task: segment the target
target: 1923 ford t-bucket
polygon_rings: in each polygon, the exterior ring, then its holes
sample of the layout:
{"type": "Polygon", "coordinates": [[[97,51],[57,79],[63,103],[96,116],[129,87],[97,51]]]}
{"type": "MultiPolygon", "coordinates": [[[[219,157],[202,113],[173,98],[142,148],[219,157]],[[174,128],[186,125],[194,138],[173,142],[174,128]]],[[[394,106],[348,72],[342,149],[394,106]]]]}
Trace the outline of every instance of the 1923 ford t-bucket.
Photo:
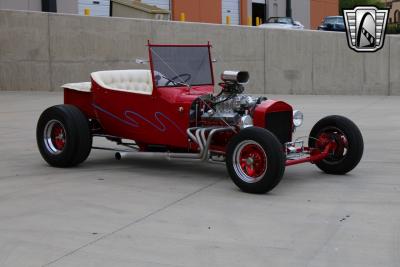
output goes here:
{"type": "MultiPolygon", "coordinates": [[[[92,140],[93,136],[102,137],[128,148],[131,152],[164,154],[167,158],[192,160],[225,162],[230,176],[235,184],[245,192],[262,193],[270,191],[280,182],[286,166],[308,162],[314,163],[324,172],[334,174],[345,174],[357,166],[363,154],[363,140],[360,131],[352,121],[341,116],[329,116],[322,119],[313,127],[310,133],[307,147],[300,141],[292,141],[292,133],[302,124],[303,114],[285,102],[243,94],[244,86],[250,78],[246,71],[226,71],[221,74],[220,93],[214,95],[214,80],[212,62],[210,55],[210,45],[157,45],[148,43],[150,70],[117,70],[92,72],[90,82],[64,85],[64,104],[51,107],[42,113],[37,126],[37,142],[41,155],[50,165],[58,167],[69,167],[77,165],[86,160],[92,148],[92,140]]],[[[116,152],[116,157],[120,157],[125,148],[116,152]]]]}

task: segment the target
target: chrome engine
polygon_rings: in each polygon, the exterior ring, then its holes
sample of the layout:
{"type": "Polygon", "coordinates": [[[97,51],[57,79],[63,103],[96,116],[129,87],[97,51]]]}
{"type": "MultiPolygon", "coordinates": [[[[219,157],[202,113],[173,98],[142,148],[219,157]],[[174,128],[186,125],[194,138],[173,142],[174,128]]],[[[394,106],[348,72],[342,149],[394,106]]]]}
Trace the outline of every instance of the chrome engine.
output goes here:
{"type": "Polygon", "coordinates": [[[245,128],[253,125],[252,116],[254,110],[257,104],[266,99],[262,97],[255,97],[243,94],[244,89],[243,84],[248,83],[249,76],[247,72],[225,71],[221,76],[223,83],[220,83],[222,90],[220,94],[216,96],[212,95],[205,95],[201,97],[195,102],[196,107],[193,113],[196,113],[196,126],[203,126],[219,124],[223,124],[233,126],[237,126],[241,128],[245,128]]]}
{"type": "Polygon", "coordinates": [[[242,94],[233,96],[231,95],[222,94],[222,95],[209,99],[212,104],[212,108],[207,109],[201,116],[202,120],[220,121],[222,120],[232,125],[239,125],[240,121],[243,116],[248,116],[256,106],[258,99],[251,96],[242,94]]]}

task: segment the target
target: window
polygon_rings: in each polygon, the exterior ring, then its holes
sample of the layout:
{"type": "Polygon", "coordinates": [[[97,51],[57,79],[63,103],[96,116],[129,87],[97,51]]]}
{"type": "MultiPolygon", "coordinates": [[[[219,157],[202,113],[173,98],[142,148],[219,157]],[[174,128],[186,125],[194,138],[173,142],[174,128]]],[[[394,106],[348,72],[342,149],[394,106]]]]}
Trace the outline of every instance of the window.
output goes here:
{"type": "Polygon", "coordinates": [[[278,5],[279,4],[275,3],[273,5],[273,16],[276,17],[278,16],[278,5]]]}
{"type": "Polygon", "coordinates": [[[400,10],[396,10],[397,14],[397,23],[400,23],[400,10]]]}
{"type": "Polygon", "coordinates": [[[267,20],[267,23],[271,23],[286,24],[294,24],[293,20],[291,18],[283,17],[272,17],[267,20]]]}
{"type": "Polygon", "coordinates": [[[394,14],[394,23],[400,23],[400,11],[398,10],[396,10],[394,14]]]}

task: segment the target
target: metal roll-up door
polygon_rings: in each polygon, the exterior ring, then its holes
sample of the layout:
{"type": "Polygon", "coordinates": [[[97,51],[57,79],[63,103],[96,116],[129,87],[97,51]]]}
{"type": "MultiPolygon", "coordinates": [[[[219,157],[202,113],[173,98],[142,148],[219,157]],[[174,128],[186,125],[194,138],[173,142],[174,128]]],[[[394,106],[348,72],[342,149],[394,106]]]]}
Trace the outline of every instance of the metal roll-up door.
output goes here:
{"type": "Polygon", "coordinates": [[[230,16],[230,20],[232,25],[239,25],[240,23],[240,0],[222,0],[222,23],[225,24],[226,24],[226,17],[229,16],[230,16]]]}
{"type": "Polygon", "coordinates": [[[146,4],[153,5],[166,10],[170,10],[170,0],[142,0],[141,2],[146,4]]]}

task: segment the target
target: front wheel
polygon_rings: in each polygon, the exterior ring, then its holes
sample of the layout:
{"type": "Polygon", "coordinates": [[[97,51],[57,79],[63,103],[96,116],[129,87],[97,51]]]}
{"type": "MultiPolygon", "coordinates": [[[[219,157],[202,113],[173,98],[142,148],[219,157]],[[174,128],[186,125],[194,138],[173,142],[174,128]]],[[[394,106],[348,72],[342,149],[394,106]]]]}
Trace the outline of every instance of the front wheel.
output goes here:
{"type": "Polygon", "coordinates": [[[362,134],[354,122],[342,116],[334,115],[323,118],[317,122],[310,132],[309,145],[310,148],[322,151],[327,140],[334,140],[336,144],[336,149],[327,157],[321,161],[316,163],[317,167],[323,171],[330,174],[346,174],[355,168],[362,158],[364,146],[362,134]]]}
{"type": "Polygon", "coordinates": [[[227,152],[226,166],[233,182],[244,192],[261,194],[271,191],[274,187],[278,185],[283,175],[285,168],[285,161],[282,146],[276,136],[266,129],[255,127],[251,127],[240,131],[237,135],[232,138],[228,145],[227,152]]]}

